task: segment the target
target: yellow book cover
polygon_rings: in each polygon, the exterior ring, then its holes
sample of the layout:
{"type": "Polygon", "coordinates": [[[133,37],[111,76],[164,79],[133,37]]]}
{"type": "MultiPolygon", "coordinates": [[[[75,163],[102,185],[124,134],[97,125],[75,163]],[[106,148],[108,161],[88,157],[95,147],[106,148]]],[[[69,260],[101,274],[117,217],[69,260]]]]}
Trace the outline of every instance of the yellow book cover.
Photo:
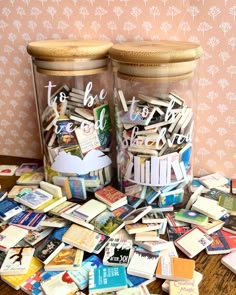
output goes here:
{"type": "Polygon", "coordinates": [[[65,248],[60,251],[48,264],[44,266],[45,271],[56,271],[73,270],[77,270],[80,266],[82,262],[84,254],[84,251],[79,249],[73,248],[65,248]]]}
{"type": "Polygon", "coordinates": [[[22,275],[2,275],[1,278],[2,280],[16,290],[19,290],[21,285],[22,284],[31,276],[35,273],[41,268],[43,267],[43,263],[38,260],[37,258],[33,257],[31,261],[31,263],[27,273],[22,275]]]}
{"type": "Polygon", "coordinates": [[[100,234],[97,233],[93,231],[82,226],[73,223],[63,236],[62,240],[67,243],[75,247],[88,252],[91,253],[94,249],[95,247],[98,243],[100,239],[100,234]]]}
{"type": "Polygon", "coordinates": [[[60,205],[68,199],[65,197],[53,197],[53,198],[47,201],[47,202],[40,206],[35,209],[36,212],[47,212],[51,210],[57,206],[60,205]]]}

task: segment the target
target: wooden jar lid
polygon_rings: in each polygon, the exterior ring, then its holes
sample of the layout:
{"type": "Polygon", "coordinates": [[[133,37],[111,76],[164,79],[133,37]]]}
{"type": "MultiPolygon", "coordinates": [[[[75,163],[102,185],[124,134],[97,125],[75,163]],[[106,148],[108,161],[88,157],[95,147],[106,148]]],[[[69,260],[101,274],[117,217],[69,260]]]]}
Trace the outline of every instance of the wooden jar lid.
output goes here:
{"type": "Polygon", "coordinates": [[[36,66],[38,71],[46,74],[53,75],[55,74],[60,75],[68,75],[66,74],[80,75],[88,73],[95,73],[106,66],[107,62],[108,50],[113,44],[112,42],[100,40],[81,40],[66,39],[62,40],[46,40],[31,42],[27,45],[27,52],[31,55],[36,66]]]}
{"type": "Polygon", "coordinates": [[[202,47],[195,43],[180,41],[172,41],[163,40],[159,41],[145,41],[129,42],[117,44],[114,45],[110,48],[109,53],[114,65],[121,74],[146,78],[153,78],[174,77],[184,78],[193,72],[196,67],[197,61],[202,54],[202,47]]]}

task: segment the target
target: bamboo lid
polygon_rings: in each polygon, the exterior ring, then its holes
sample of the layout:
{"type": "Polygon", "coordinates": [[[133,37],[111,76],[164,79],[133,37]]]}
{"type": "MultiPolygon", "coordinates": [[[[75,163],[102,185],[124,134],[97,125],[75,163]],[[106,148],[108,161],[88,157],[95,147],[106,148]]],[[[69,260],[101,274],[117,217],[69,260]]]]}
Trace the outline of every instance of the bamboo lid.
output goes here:
{"type": "Polygon", "coordinates": [[[47,40],[31,42],[27,46],[27,51],[32,57],[33,62],[36,66],[38,72],[48,75],[55,75],[64,76],[71,75],[75,76],[82,75],[88,75],[101,73],[107,69],[108,59],[108,50],[113,44],[112,42],[99,40],[80,40],[67,39],[63,40],[47,40]]]}
{"type": "Polygon", "coordinates": [[[45,40],[32,42],[27,45],[27,49],[28,53],[34,57],[47,60],[54,59],[52,60],[59,59],[76,59],[81,58],[98,59],[107,56],[109,48],[114,44],[108,41],[96,40],[81,40],[65,39],[63,40],[45,40]]]}
{"type": "Polygon", "coordinates": [[[110,48],[109,53],[111,58],[119,62],[140,64],[141,63],[172,63],[188,61],[199,59],[202,53],[202,47],[195,43],[180,41],[172,41],[162,40],[160,41],[147,41],[129,42],[117,44],[114,45],[110,48]]]}
{"type": "Polygon", "coordinates": [[[192,77],[193,72],[196,68],[198,59],[199,59],[202,53],[202,49],[200,45],[191,42],[175,41],[169,41],[163,40],[161,41],[143,41],[122,43],[113,45],[109,51],[110,56],[112,59],[113,69],[119,73],[121,77],[126,77],[126,79],[139,80],[149,81],[158,80],[161,82],[165,81],[176,81],[192,77]]]}

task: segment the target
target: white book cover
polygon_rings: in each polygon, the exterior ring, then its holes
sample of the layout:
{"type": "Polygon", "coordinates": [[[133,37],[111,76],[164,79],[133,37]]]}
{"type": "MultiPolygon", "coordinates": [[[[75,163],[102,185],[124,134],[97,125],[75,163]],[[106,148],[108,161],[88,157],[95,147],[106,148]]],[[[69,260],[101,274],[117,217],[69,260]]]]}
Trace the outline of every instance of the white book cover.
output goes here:
{"type": "Polygon", "coordinates": [[[28,270],[34,253],[35,248],[16,248],[12,247],[14,248],[9,249],[1,267],[0,272],[1,275],[21,275],[27,273],[28,270]]]}
{"type": "Polygon", "coordinates": [[[209,189],[218,187],[224,185],[228,183],[228,179],[224,177],[224,176],[217,172],[215,173],[200,177],[199,180],[203,185],[209,189]]]}
{"type": "Polygon", "coordinates": [[[40,188],[45,191],[51,194],[55,197],[61,197],[59,198],[63,197],[62,192],[62,190],[60,186],[46,182],[47,181],[41,181],[39,184],[40,188]]]}
{"type": "Polygon", "coordinates": [[[142,207],[137,209],[127,217],[124,221],[125,224],[132,224],[137,222],[143,218],[141,217],[143,217],[147,214],[152,210],[152,207],[150,206],[145,206],[147,207],[142,207]]]}
{"type": "Polygon", "coordinates": [[[28,234],[28,230],[13,225],[9,225],[7,228],[0,233],[0,250],[6,252],[11,248],[13,247],[28,234]]]}
{"type": "Polygon", "coordinates": [[[53,195],[41,189],[35,189],[34,191],[30,192],[24,194],[18,198],[16,198],[16,201],[25,205],[32,209],[36,209],[38,207],[42,205],[46,202],[53,198],[53,195]]]}
{"type": "Polygon", "coordinates": [[[127,273],[133,275],[145,278],[150,279],[154,276],[154,274],[157,264],[159,257],[158,255],[151,253],[135,250],[133,255],[127,268],[127,273]]]}
{"type": "Polygon", "coordinates": [[[190,230],[185,233],[174,241],[175,246],[177,247],[190,258],[194,257],[203,250],[207,248],[213,241],[213,239],[203,230],[200,227],[196,226],[190,230]]]}
{"type": "Polygon", "coordinates": [[[221,262],[224,265],[228,268],[234,273],[236,274],[236,251],[234,251],[222,257],[221,262]]]}
{"type": "Polygon", "coordinates": [[[73,211],[74,215],[86,221],[86,222],[90,222],[93,218],[102,212],[107,209],[107,205],[95,199],[92,199],[83,204],[73,211]]]}
{"type": "Polygon", "coordinates": [[[203,214],[207,215],[207,216],[217,220],[218,219],[219,219],[223,216],[228,213],[227,209],[223,208],[222,206],[218,205],[218,202],[214,200],[199,196],[196,201],[192,206],[192,210],[194,210],[203,214]]]}
{"type": "Polygon", "coordinates": [[[40,282],[41,286],[43,290],[46,295],[63,294],[75,294],[77,290],[78,292],[78,287],[75,283],[71,278],[67,271],[63,272],[59,272],[59,274],[54,276],[53,276],[47,280],[43,281],[40,282]]]}

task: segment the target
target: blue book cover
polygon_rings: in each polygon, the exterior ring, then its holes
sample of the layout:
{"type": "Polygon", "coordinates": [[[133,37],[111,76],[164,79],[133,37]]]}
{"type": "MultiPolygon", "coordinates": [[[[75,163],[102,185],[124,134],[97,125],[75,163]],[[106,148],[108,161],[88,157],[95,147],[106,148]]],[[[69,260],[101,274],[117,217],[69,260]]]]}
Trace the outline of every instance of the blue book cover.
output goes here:
{"type": "Polygon", "coordinates": [[[70,225],[66,226],[65,226],[61,228],[56,228],[51,235],[53,237],[61,241],[62,241],[62,238],[66,231],[69,229],[70,225]]]}
{"type": "Polygon", "coordinates": [[[127,287],[127,279],[126,270],[125,266],[121,265],[119,266],[103,266],[98,268],[92,269],[89,273],[89,294],[109,292],[116,291],[123,289],[127,287]]]}
{"type": "Polygon", "coordinates": [[[140,285],[150,280],[147,279],[142,277],[141,277],[129,274],[127,274],[127,281],[128,287],[135,287],[140,285]]]}
{"type": "Polygon", "coordinates": [[[35,189],[34,191],[26,193],[22,195],[17,198],[17,201],[33,209],[37,208],[38,207],[53,198],[53,195],[43,191],[44,190],[39,189],[35,189]]]}
{"type": "Polygon", "coordinates": [[[28,210],[24,210],[16,215],[10,219],[9,224],[18,225],[26,228],[31,229],[37,228],[41,221],[46,218],[46,215],[42,213],[38,213],[33,211],[28,210]]]}
{"type": "Polygon", "coordinates": [[[97,268],[102,266],[102,262],[100,258],[99,257],[95,255],[91,255],[91,256],[84,260],[81,265],[79,269],[74,271],[68,271],[69,274],[74,281],[79,287],[82,291],[84,289],[88,286],[89,280],[89,273],[91,269],[97,268]]]}
{"type": "Polygon", "coordinates": [[[0,216],[3,217],[5,216],[7,212],[11,210],[17,208],[15,207],[20,207],[20,205],[15,202],[14,200],[6,199],[5,199],[0,202],[0,216]]]}
{"type": "Polygon", "coordinates": [[[86,200],[87,198],[85,183],[85,182],[84,178],[76,177],[69,177],[69,184],[72,196],[72,198],[77,198],[82,200],[86,200]]]}
{"type": "Polygon", "coordinates": [[[213,242],[208,246],[207,246],[206,250],[207,254],[223,254],[228,253],[231,251],[230,247],[221,231],[220,230],[210,235],[213,240],[213,242]]]}
{"type": "Polygon", "coordinates": [[[21,206],[16,202],[14,200],[8,199],[3,199],[0,203],[0,218],[3,219],[7,218],[9,212],[12,210],[17,212],[20,209],[22,209],[23,211],[22,206],[21,206]]]}
{"type": "Polygon", "coordinates": [[[181,203],[183,201],[184,191],[183,189],[177,189],[172,191],[164,193],[161,193],[159,197],[158,202],[159,207],[166,207],[170,205],[173,205],[181,203]]]}

